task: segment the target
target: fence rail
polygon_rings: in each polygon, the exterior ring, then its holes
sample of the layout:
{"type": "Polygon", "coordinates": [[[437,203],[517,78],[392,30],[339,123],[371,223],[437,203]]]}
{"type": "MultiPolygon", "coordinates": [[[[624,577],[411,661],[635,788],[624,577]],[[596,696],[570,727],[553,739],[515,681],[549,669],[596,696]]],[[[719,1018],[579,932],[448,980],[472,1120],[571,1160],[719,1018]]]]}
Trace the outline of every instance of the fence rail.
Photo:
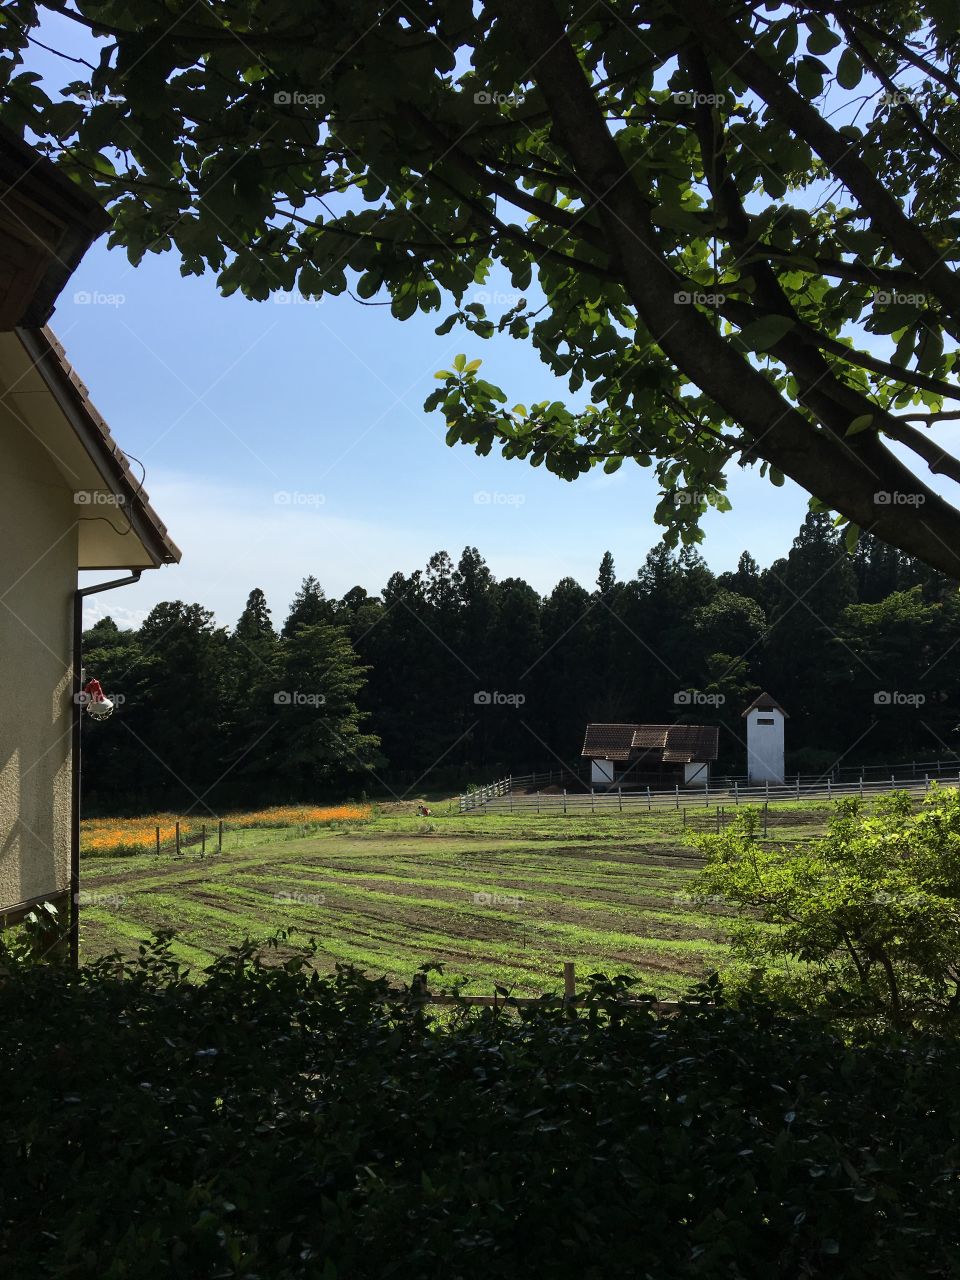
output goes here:
{"type": "Polygon", "coordinates": [[[831,779],[807,781],[800,777],[788,784],[741,785],[736,779],[731,786],[723,779],[699,788],[675,788],[671,791],[604,789],[519,792],[510,778],[460,797],[460,811],[544,813],[660,811],[668,809],[682,809],[819,799],[830,801],[845,795],[869,796],[897,790],[923,794],[933,782],[960,787],[960,769],[948,774],[896,778],[895,772],[882,779],[834,783],[831,779]]]}

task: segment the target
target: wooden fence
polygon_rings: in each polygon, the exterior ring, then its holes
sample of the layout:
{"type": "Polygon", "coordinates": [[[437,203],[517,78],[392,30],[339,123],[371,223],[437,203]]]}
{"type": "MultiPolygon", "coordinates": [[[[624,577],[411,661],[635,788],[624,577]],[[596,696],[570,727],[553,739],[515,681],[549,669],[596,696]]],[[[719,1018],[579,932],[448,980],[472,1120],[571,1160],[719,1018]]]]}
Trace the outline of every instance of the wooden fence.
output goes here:
{"type": "Polygon", "coordinates": [[[583,792],[570,790],[519,792],[514,789],[509,778],[460,797],[459,812],[482,812],[542,814],[595,813],[676,810],[687,808],[709,808],[716,805],[765,804],[780,802],[823,799],[828,802],[845,795],[858,795],[865,798],[898,790],[921,795],[935,782],[950,786],[960,786],[960,771],[937,778],[926,775],[917,779],[891,777],[872,781],[861,780],[835,784],[831,780],[807,782],[798,777],[793,783],[743,786],[736,782],[731,786],[706,785],[695,788],[676,787],[671,791],[607,789],[583,792]]]}

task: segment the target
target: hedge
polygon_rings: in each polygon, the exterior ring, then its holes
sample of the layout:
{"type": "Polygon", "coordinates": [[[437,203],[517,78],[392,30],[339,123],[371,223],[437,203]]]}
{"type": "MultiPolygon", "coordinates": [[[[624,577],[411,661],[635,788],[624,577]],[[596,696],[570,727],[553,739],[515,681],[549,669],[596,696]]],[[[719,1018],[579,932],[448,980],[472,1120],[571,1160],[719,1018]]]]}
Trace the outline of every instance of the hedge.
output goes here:
{"type": "Polygon", "coordinates": [[[271,967],[249,945],[230,952],[195,981],[176,968],[161,938],[124,967],[113,957],[76,972],[41,967],[8,973],[0,984],[0,1096],[2,1103],[0,1262],[3,1276],[107,1280],[188,1277],[284,1280],[384,1277],[609,1277],[942,1276],[957,1275],[960,1061],[952,1043],[929,1038],[846,1045],[825,1024],[757,1002],[730,1009],[703,996],[669,1019],[641,1010],[609,1014],[598,1003],[573,1016],[555,1004],[505,1012],[485,1008],[434,1018],[346,966],[320,977],[299,959],[271,967]]]}

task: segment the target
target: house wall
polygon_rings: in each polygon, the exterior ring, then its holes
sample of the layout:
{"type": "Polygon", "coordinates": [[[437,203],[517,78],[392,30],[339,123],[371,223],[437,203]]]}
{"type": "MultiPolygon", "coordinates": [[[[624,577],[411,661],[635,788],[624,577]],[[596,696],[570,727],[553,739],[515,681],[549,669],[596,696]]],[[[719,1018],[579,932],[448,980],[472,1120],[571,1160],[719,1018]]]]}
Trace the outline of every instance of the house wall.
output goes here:
{"type": "Polygon", "coordinates": [[[614,780],[614,762],[600,759],[593,759],[591,763],[591,783],[595,785],[610,785],[614,780]]]}
{"type": "Polygon", "coordinates": [[[0,671],[0,908],[66,889],[69,883],[71,792],[71,696],[72,596],[77,580],[77,512],[71,488],[41,443],[0,402],[0,441],[3,451],[0,484],[0,671]]]}
{"type": "Polygon", "coordinates": [[[784,715],[778,710],[762,711],[754,709],[747,714],[747,766],[748,780],[752,782],[773,782],[782,783],[784,779],[784,715]]]}

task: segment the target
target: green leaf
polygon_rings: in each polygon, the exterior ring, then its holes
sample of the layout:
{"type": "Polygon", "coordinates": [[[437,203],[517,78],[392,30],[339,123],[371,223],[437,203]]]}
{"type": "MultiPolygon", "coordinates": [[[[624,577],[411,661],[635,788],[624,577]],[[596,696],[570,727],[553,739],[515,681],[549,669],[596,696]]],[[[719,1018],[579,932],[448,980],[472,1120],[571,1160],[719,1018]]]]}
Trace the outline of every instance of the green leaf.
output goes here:
{"type": "Polygon", "coordinates": [[[824,65],[816,58],[805,56],[797,63],[796,82],[798,91],[809,100],[817,99],[823,92],[824,65]]]}
{"type": "Polygon", "coordinates": [[[852,420],[845,433],[847,437],[855,435],[872,428],[874,424],[874,413],[861,415],[852,420]]]}
{"type": "Polygon", "coordinates": [[[863,69],[859,59],[853,51],[849,48],[844,51],[839,60],[837,68],[837,81],[844,89],[851,90],[859,84],[863,74],[863,69]]]}
{"type": "Polygon", "coordinates": [[[454,368],[457,372],[463,372],[466,365],[466,355],[462,353],[456,355],[453,362],[454,368]]]}
{"type": "Polygon", "coordinates": [[[767,350],[774,345],[787,333],[795,327],[795,322],[792,318],[778,315],[770,315],[752,322],[742,329],[737,336],[739,344],[745,349],[759,352],[767,350]]]}

